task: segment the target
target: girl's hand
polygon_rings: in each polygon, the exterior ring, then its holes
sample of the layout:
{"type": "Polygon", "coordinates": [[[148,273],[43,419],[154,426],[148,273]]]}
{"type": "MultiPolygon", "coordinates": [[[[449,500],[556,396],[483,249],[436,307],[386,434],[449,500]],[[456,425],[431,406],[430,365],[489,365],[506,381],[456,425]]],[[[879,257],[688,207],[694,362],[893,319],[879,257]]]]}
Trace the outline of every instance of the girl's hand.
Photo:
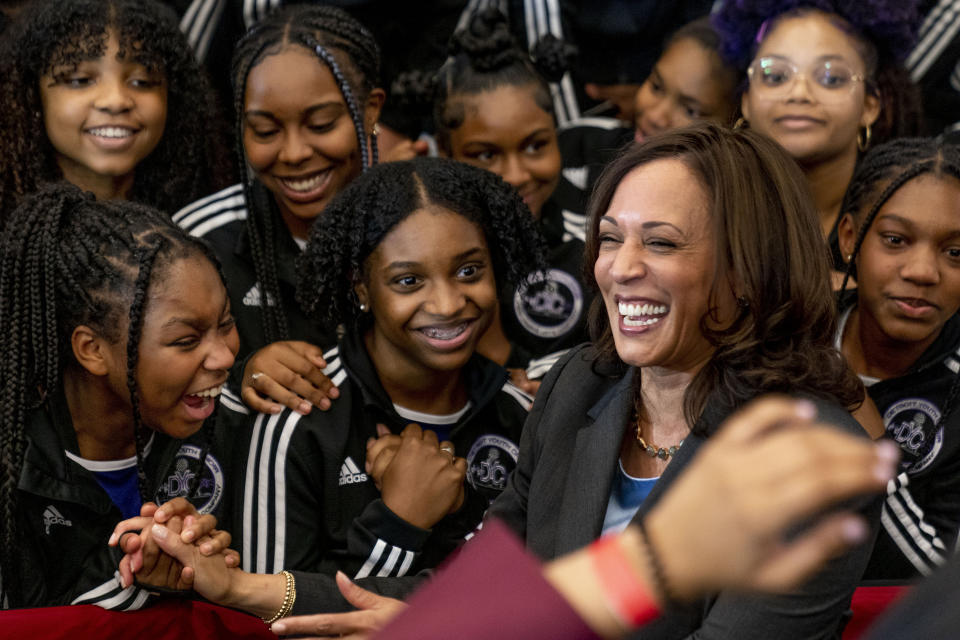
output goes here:
{"type": "Polygon", "coordinates": [[[727,588],[782,592],[816,571],[827,559],[866,539],[870,527],[857,513],[842,511],[822,516],[795,537],[785,537],[783,531],[831,505],[854,496],[882,491],[895,472],[900,450],[891,442],[874,443],[814,422],[816,409],[811,403],[779,397],[755,401],[731,417],[645,520],[649,541],[663,565],[667,583],[678,597],[691,598],[705,592],[727,588]]]}
{"type": "Polygon", "coordinates": [[[526,370],[518,368],[514,369],[512,368],[508,370],[512,384],[531,396],[535,396],[543,380],[531,380],[527,375],[526,370]]]}
{"type": "Polygon", "coordinates": [[[327,365],[320,348],[303,341],[282,341],[267,345],[252,355],[244,367],[241,391],[241,398],[248,407],[257,412],[277,414],[285,407],[306,416],[315,405],[325,412],[331,407],[331,399],[339,398],[339,390],[323,372],[327,365]]]}
{"type": "Polygon", "coordinates": [[[335,578],[339,589],[344,598],[358,610],[345,613],[296,616],[282,619],[271,626],[271,631],[278,635],[296,635],[300,637],[339,637],[351,640],[363,640],[370,637],[407,607],[402,601],[372,593],[356,585],[343,573],[338,571],[335,578]]]}
{"type": "Polygon", "coordinates": [[[463,482],[467,467],[465,459],[455,457],[452,444],[448,442],[439,443],[434,431],[422,430],[417,424],[410,424],[401,432],[399,446],[394,446],[396,436],[388,436],[373,443],[368,449],[368,459],[372,460],[369,474],[379,480],[383,501],[396,515],[417,527],[428,529],[446,515],[456,510],[462,505],[464,498],[463,482]]]}

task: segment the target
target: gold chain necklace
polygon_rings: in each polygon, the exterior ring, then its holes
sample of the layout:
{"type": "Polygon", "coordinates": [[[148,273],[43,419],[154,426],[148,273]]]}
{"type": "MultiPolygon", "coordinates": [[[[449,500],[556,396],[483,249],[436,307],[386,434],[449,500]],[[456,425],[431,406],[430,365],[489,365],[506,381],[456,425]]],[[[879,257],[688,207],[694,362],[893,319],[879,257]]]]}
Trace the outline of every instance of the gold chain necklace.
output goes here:
{"type": "Polygon", "coordinates": [[[684,440],[677,444],[668,448],[660,447],[653,443],[648,444],[641,435],[642,431],[642,424],[641,413],[639,403],[635,403],[636,444],[651,457],[656,457],[662,460],[667,460],[674,456],[683,444],[684,440]]]}

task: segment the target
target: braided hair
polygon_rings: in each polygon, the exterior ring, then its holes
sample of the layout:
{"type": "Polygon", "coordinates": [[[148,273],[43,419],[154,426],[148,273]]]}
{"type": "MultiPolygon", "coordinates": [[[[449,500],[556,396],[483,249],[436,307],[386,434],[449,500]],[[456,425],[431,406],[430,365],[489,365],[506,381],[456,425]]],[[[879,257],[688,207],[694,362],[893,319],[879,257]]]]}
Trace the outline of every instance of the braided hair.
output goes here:
{"type": "Polygon", "coordinates": [[[331,327],[341,322],[351,327],[359,314],[353,288],[363,278],[365,262],[391,230],[416,211],[431,205],[442,207],[475,223],[483,232],[489,248],[498,289],[519,284],[533,271],[543,268],[545,251],[534,221],[516,190],[493,173],[448,159],[434,158],[418,158],[408,161],[386,163],[361,176],[335,197],[312,229],[310,239],[298,262],[298,300],[306,312],[317,315],[331,327]]]}
{"type": "Polygon", "coordinates": [[[130,318],[127,333],[127,380],[132,407],[139,491],[144,502],[153,499],[143,468],[142,420],[140,415],[136,373],[140,336],[149,289],[176,260],[199,255],[216,262],[207,247],[172,224],[166,215],[148,207],[124,201],[97,202],[92,195],[66,183],[53,183],[26,197],[12,215],[0,243],[0,347],[4,380],[0,393],[0,505],[4,511],[0,529],[0,571],[3,595],[11,607],[20,604],[22,570],[16,511],[17,488],[26,447],[26,425],[28,414],[61,391],[64,368],[77,365],[71,346],[71,335],[77,326],[86,325],[114,344],[123,338],[123,316],[130,318]]]}
{"type": "Polygon", "coordinates": [[[548,82],[558,82],[567,70],[576,51],[573,47],[552,35],[543,36],[528,54],[519,46],[511,33],[507,19],[498,9],[488,8],[474,14],[464,28],[454,33],[449,44],[449,58],[437,73],[433,98],[434,120],[439,147],[450,154],[450,132],[462,126],[466,117],[463,104],[455,100],[456,96],[476,94],[493,90],[502,86],[533,87],[535,103],[557,120],[548,82]]]}
{"type": "Polygon", "coordinates": [[[53,71],[103,56],[109,32],[115,32],[123,59],[130,59],[164,75],[167,86],[167,125],[156,148],[138,165],[129,198],[171,213],[208,193],[227,185],[230,180],[229,155],[219,131],[219,122],[210,86],[180,30],[172,10],[153,0],[39,0],[29,5],[4,34],[5,55],[0,56],[0,221],[27,195],[42,185],[62,178],[54,147],[44,132],[45,128],[40,90],[41,78],[53,71]]]}
{"type": "MultiPolygon", "coordinates": [[[[865,238],[879,212],[896,191],[912,180],[922,175],[951,176],[960,180],[960,149],[955,145],[946,143],[939,138],[904,138],[888,142],[871,149],[863,158],[855,171],[841,208],[841,216],[849,214],[857,227],[854,246],[847,267],[841,288],[841,298],[846,290],[849,279],[856,278],[856,261],[865,238]]],[[[960,391],[960,373],[954,377],[938,425],[944,425],[953,409],[960,391]]]]}
{"type": "MultiPolygon", "coordinates": [[[[237,156],[243,166],[244,103],[247,79],[251,70],[264,59],[290,45],[298,45],[313,53],[330,70],[346,104],[355,128],[358,148],[364,172],[377,162],[376,136],[370,136],[371,147],[368,151],[363,106],[371,91],[379,84],[380,64],[379,48],[371,32],[347,13],[334,7],[297,5],[281,8],[250,29],[235,49],[232,66],[237,156]]],[[[253,182],[248,171],[242,171],[242,185],[248,208],[246,223],[256,276],[266,299],[280,300],[277,270],[277,230],[275,226],[279,216],[272,198],[265,188],[253,182]]],[[[268,342],[286,339],[289,335],[286,314],[281,305],[263,304],[261,308],[263,327],[268,342]]]]}

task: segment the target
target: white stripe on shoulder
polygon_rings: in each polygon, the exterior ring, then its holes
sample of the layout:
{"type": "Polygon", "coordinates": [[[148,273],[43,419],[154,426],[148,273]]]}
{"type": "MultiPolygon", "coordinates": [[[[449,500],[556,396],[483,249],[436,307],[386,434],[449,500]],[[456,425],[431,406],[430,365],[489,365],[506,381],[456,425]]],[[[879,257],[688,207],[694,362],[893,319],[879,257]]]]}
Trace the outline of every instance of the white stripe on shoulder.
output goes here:
{"type": "Polygon", "coordinates": [[[182,221],[186,217],[197,211],[202,210],[211,205],[215,205],[221,201],[230,199],[238,195],[243,196],[243,187],[242,183],[237,183],[219,191],[195,201],[183,207],[172,216],[172,220],[180,226],[184,226],[182,221]]]}
{"type": "Polygon", "coordinates": [[[620,128],[625,128],[623,121],[616,118],[596,116],[584,116],[571,121],[562,127],[558,127],[558,131],[564,131],[582,127],[585,128],[598,128],[606,130],[612,130],[620,128]]]}
{"type": "Polygon", "coordinates": [[[220,402],[223,407],[236,413],[247,415],[251,413],[241,399],[225,386],[222,390],[220,396],[220,402]]]}
{"type": "Polygon", "coordinates": [[[951,370],[955,374],[960,372],[960,363],[955,358],[951,357],[947,357],[943,362],[945,366],[951,370]]]}
{"type": "Polygon", "coordinates": [[[526,372],[528,379],[536,379],[540,378],[548,372],[558,360],[559,361],[570,349],[564,349],[552,353],[537,359],[531,360],[528,364],[526,372]]]}
{"type": "Polygon", "coordinates": [[[922,26],[927,28],[919,43],[907,57],[905,65],[910,72],[911,78],[917,83],[923,77],[951,42],[960,28],[960,6],[946,6],[960,4],[954,1],[942,0],[942,15],[934,17],[932,12],[922,26]]]}
{"type": "Polygon", "coordinates": [[[564,231],[573,237],[585,242],[586,238],[585,230],[584,226],[573,223],[565,219],[563,222],[564,231]]]}
{"type": "Polygon", "coordinates": [[[509,380],[502,386],[501,390],[512,396],[527,412],[531,410],[533,403],[533,397],[514,385],[509,380]]]}
{"type": "Polygon", "coordinates": [[[211,231],[227,225],[233,222],[246,220],[247,216],[247,209],[243,207],[218,214],[191,228],[185,230],[191,235],[195,237],[203,237],[211,231]]]}
{"type": "Polygon", "coordinates": [[[339,346],[335,346],[323,354],[324,359],[329,362],[331,359],[336,357],[339,353],[339,346]]]}
{"type": "Polygon", "coordinates": [[[588,176],[588,167],[584,166],[578,167],[569,167],[562,169],[562,174],[565,179],[578,189],[582,191],[586,189],[588,176]]]}

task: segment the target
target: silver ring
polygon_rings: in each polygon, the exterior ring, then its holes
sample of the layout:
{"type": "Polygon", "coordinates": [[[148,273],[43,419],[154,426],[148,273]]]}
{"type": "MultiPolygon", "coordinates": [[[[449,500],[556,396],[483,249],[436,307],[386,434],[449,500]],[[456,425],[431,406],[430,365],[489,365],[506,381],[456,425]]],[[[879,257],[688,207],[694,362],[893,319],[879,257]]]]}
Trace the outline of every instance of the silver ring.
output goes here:
{"type": "Polygon", "coordinates": [[[447,453],[452,457],[456,456],[455,455],[454,449],[452,445],[444,445],[440,447],[440,450],[447,453]]]}
{"type": "Polygon", "coordinates": [[[265,374],[261,372],[256,372],[252,374],[251,375],[251,381],[255,383],[257,379],[265,374]]]}

